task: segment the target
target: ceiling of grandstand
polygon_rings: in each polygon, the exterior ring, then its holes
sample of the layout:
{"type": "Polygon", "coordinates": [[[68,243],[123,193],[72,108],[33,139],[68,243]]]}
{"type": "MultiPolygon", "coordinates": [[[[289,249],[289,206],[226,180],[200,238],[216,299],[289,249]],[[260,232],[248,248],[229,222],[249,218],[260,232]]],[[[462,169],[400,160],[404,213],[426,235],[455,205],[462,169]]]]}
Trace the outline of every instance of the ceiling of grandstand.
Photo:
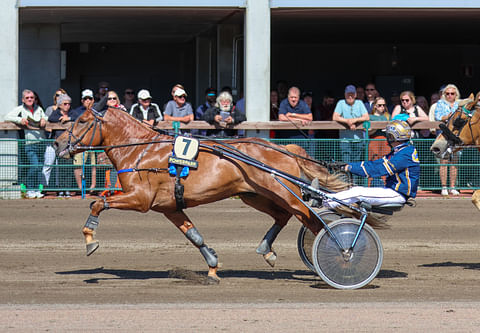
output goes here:
{"type": "MultiPolygon", "coordinates": [[[[480,22],[480,9],[303,9],[272,9],[272,42],[328,43],[395,42],[431,43],[480,43],[480,38],[475,28],[480,22]]],[[[242,24],[244,20],[244,10],[239,8],[82,8],[21,8],[20,13],[20,22],[24,24],[33,23],[62,23],[62,42],[108,42],[112,43],[131,42],[147,42],[166,43],[174,41],[184,42],[222,22],[242,24]]]]}

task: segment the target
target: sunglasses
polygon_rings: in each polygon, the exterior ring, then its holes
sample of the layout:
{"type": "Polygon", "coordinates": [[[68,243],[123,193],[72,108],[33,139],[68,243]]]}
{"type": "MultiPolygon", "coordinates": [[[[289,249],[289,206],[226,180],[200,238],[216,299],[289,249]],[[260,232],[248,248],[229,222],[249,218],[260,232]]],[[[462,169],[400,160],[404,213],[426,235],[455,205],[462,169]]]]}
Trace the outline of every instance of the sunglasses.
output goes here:
{"type": "Polygon", "coordinates": [[[71,103],[65,102],[66,103],[61,103],[64,105],[71,105],[71,103]]]}
{"type": "Polygon", "coordinates": [[[445,94],[446,96],[451,95],[456,95],[456,93],[454,92],[445,92],[445,94]]]}
{"type": "Polygon", "coordinates": [[[82,98],[85,100],[93,100],[93,98],[91,97],[87,97],[89,96],[82,98]]]}
{"type": "Polygon", "coordinates": [[[117,100],[117,98],[115,97],[108,97],[108,100],[117,100]]]}
{"type": "Polygon", "coordinates": [[[126,91],[125,94],[132,95],[135,93],[132,91],[126,91]]]}
{"type": "Polygon", "coordinates": [[[176,96],[179,98],[185,98],[187,96],[184,95],[180,95],[182,96],[176,96]]]}
{"type": "Polygon", "coordinates": [[[377,107],[384,107],[387,105],[385,104],[377,104],[377,107]]]}
{"type": "Polygon", "coordinates": [[[406,102],[410,101],[410,99],[401,99],[402,102],[406,102]]]}
{"type": "Polygon", "coordinates": [[[62,94],[60,94],[56,93],[55,96],[58,97],[62,94]]]}
{"type": "Polygon", "coordinates": [[[23,98],[27,99],[35,99],[35,97],[31,96],[27,96],[23,98]]]}

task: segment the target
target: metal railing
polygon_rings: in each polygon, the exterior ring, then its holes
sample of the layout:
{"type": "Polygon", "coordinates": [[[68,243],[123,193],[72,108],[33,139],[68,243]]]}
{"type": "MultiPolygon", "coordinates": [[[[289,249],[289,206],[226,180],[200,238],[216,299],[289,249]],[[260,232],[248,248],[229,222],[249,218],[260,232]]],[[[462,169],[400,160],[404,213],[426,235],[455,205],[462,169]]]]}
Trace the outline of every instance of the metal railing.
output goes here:
{"type": "MultiPolygon", "coordinates": [[[[44,164],[46,150],[53,140],[42,140],[37,143],[38,159],[37,164],[29,164],[29,159],[27,155],[31,149],[27,149],[25,140],[15,139],[0,139],[0,198],[20,198],[23,192],[31,190],[41,190],[45,192],[57,192],[74,191],[84,193],[90,188],[93,180],[96,186],[92,189],[97,192],[118,190],[115,186],[117,173],[102,150],[95,151],[95,162],[93,165],[89,159],[78,165],[74,165],[72,159],[56,159],[50,164],[44,164]],[[75,170],[81,170],[81,189],[75,178],[75,170]],[[48,180],[46,174],[47,169],[50,169],[48,180]],[[96,172],[95,178],[92,178],[92,171],[96,172]]],[[[283,144],[294,143],[300,145],[313,157],[318,160],[331,161],[346,161],[342,146],[347,140],[335,139],[271,139],[274,143],[283,144]]],[[[480,154],[476,148],[469,148],[463,150],[457,162],[443,165],[456,167],[458,171],[456,183],[456,189],[480,189],[480,154]]],[[[441,185],[439,175],[440,166],[439,162],[429,150],[434,139],[414,139],[413,142],[417,149],[421,165],[420,190],[441,190],[441,185]]],[[[365,160],[378,158],[389,152],[389,148],[385,146],[384,140],[366,139],[353,141],[357,156],[354,160],[365,160]]],[[[371,186],[379,186],[383,184],[380,179],[368,181],[362,178],[355,179],[358,185],[371,186]]],[[[450,186],[448,176],[447,186],[450,186]]]]}

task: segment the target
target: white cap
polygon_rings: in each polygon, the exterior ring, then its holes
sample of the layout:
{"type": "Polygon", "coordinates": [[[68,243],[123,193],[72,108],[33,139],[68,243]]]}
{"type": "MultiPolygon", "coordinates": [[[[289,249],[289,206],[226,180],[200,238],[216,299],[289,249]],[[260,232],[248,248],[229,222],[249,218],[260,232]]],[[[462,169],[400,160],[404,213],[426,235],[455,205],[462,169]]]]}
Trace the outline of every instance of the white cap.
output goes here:
{"type": "Polygon", "coordinates": [[[81,98],[84,99],[85,97],[89,97],[93,98],[94,97],[93,92],[93,91],[89,89],[86,89],[82,91],[81,98]]]}
{"type": "Polygon", "coordinates": [[[139,91],[137,95],[138,99],[142,99],[142,100],[146,99],[150,99],[152,98],[149,91],[145,89],[143,89],[139,91]]]}
{"type": "Polygon", "coordinates": [[[187,96],[186,92],[184,92],[186,91],[180,88],[177,88],[175,91],[174,96],[181,96],[183,95],[187,96]]]}

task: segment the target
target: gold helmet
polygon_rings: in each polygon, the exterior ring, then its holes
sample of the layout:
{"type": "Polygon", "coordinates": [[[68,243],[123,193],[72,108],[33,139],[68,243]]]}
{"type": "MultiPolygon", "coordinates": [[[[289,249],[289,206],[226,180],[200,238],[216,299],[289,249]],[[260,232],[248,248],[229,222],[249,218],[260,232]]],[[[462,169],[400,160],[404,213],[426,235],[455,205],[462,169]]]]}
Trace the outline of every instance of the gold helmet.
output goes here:
{"type": "Polygon", "coordinates": [[[385,131],[388,143],[389,142],[402,141],[406,141],[411,139],[412,133],[411,127],[409,126],[407,122],[400,120],[393,120],[386,125],[385,131]]]}

